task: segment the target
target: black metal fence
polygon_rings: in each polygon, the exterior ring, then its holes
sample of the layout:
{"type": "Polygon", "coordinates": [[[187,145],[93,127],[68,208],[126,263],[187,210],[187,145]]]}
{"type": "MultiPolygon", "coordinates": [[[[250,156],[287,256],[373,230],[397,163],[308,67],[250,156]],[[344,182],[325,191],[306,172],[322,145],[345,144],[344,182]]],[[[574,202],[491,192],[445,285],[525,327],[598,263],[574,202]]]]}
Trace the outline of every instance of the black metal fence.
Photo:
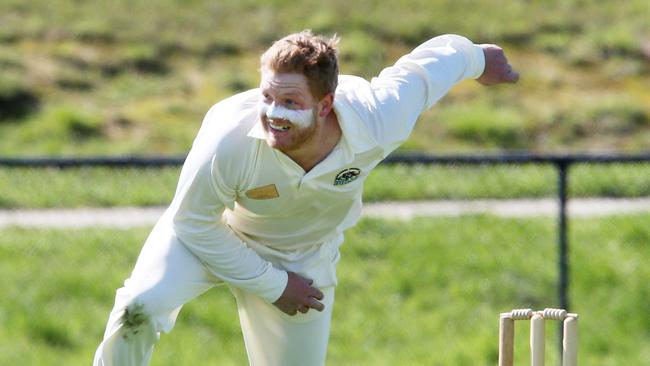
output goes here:
{"type": "MultiPolygon", "coordinates": [[[[558,306],[565,309],[571,309],[569,294],[570,264],[568,259],[569,245],[567,234],[568,222],[567,210],[568,192],[567,188],[571,166],[575,164],[613,164],[650,163],[650,153],[633,154],[541,154],[523,153],[472,155],[447,155],[405,154],[390,155],[382,164],[429,165],[450,165],[454,166],[543,164],[555,166],[557,173],[557,239],[558,281],[557,286],[558,306]]],[[[0,167],[29,168],[56,168],[60,169],[84,167],[108,167],[153,168],[181,166],[186,156],[156,157],[124,156],[126,157],[104,157],[64,158],[46,157],[24,158],[0,158],[0,167]]]]}
{"type": "Polygon", "coordinates": [[[569,171],[572,164],[581,163],[594,164],[633,163],[645,162],[650,163],[650,153],[632,155],[626,154],[536,154],[520,153],[518,154],[483,155],[459,155],[437,156],[418,154],[391,156],[386,159],[384,163],[419,164],[452,164],[474,165],[497,164],[551,164],[557,168],[558,231],[557,235],[558,251],[558,282],[557,286],[558,306],[563,309],[570,310],[569,283],[570,264],[568,260],[569,244],[567,234],[568,223],[567,208],[568,195],[567,185],[569,177],[569,171]]]}

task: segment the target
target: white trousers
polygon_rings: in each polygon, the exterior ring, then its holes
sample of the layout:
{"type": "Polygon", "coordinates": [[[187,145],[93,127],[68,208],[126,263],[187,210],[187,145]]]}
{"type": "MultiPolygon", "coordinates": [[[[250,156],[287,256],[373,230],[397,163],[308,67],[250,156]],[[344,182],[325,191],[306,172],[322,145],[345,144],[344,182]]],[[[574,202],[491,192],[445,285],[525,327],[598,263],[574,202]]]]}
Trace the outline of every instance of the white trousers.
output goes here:
{"type": "MultiPolygon", "coordinates": [[[[224,284],[208,272],[198,259],[183,246],[173,235],[169,235],[167,240],[149,240],[145,243],[130,278],[125,281],[124,287],[117,290],[115,304],[109,318],[104,337],[95,354],[94,366],[116,366],[147,365],[151,358],[153,350],[161,332],[171,332],[182,305],[216,285],[224,284]]],[[[328,341],[334,296],[334,286],[323,288],[325,310],[319,312],[312,309],[307,313],[290,316],[253,294],[231,287],[232,292],[236,299],[240,322],[250,366],[309,366],[324,365],[328,341]]]]}

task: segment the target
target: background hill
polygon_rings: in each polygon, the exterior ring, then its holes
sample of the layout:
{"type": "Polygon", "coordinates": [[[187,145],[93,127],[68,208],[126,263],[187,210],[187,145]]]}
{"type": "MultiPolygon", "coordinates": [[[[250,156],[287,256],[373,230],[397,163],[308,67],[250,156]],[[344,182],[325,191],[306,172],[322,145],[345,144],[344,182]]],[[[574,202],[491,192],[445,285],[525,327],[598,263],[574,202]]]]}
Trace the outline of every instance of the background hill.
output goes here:
{"type": "Polygon", "coordinates": [[[274,40],[287,33],[308,28],[327,34],[338,33],[342,38],[341,47],[342,72],[371,77],[413,47],[432,36],[445,33],[462,33],[478,43],[496,43],[504,46],[522,76],[520,84],[487,89],[474,82],[464,82],[423,117],[411,139],[402,148],[442,152],[479,151],[508,149],[544,151],[644,150],[650,143],[650,5],[646,0],[614,1],[503,1],[493,2],[400,0],[387,2],[334,0],[328,1],[174,1],[170,0],[110,1],[27,1],[5,0],[0,5],[0,155],[153,154],[183,154],[189,147],[205,111],[219,99],[257,85],[258,55],[274,40]]]}

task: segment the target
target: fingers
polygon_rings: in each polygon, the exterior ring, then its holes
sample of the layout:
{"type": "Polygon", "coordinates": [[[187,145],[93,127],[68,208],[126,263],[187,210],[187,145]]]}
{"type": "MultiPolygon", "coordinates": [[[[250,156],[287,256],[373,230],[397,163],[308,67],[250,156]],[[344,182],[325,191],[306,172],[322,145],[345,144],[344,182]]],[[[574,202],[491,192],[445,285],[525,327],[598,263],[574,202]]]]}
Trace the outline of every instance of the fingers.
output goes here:
{"type": "Polygon", "coordinates": [[[312,287],[311,286],[311,291],[308,296],[321,300],[324,298],[324,294],[318,288],[312,287]]]}
{"type": "Polygon", "coordinates": [[[320,312],[325,309],[325,305],[319,301],[324,299],[324,295],[318,288],[311,287],[308,296],[301,301],[297,306],[295,313],[289,315],[294,315],[298,312],[305,314],[310,310],[308,309],[314,309],[320,312]]]}
{"type": "Polygon", "coordinates": [[[310,292],[307,298],[305,299],[303,305],[297,309],[302,313],[306,313],[310,308],[315,310],[320,311],[324,310],[325,306],[319,300],[324,300],[324,295],[319,289],[312,287],[310,292]]]}
{"type": "Polygon", "coordinates": [[[313,286],[314,280],[310,279],[297,275],[305,281],[306,281],[309,286],[307,290],[307,295],[308,297],[312,297],[316,299],[321,300],[324,298],[324,294],[318,288],[314,287],[313,286]]]}
{"type": "Polygon", "coordinates": [[[501,78],[501,82],[508,83],[516,83],[519,79],[519,73],[512,70],[509,70],[508,72],[504,74],[501,78]]]}
{"type": "Polygon", "coordinates": [[[313,298],[309,298],[307,306],[320,312],[321,311],[323,311],[325,307],[322,303],[313,298]]]}
{"type": "Polygon", "coordinates": [[[498,83],[516,83],[519,78],[519,73],[514,71],[512,67],[504,57],[502,63],[494,68],[495,75],[498,83]]]}
{"type": "Polygon", "coordinates": [[[519,79],[519,73],[514,71],[513,70],[502,48],[498,46],[490,44],[484,44],[479,46],[483,48],[485,57],[485,69],[483,74],[477,79],[481,84],[488,85],[493,85],[503,83],[516,83],[519,79]]]}
{"type": "Polygon", "coordinates": [[[304,314],[308,312],[310,308],[311,309],[314,309],[320,312],[324,310],[325,306],[314,298],[309,298],[306,302],[306,304],[300,306],[291,313],[287,313],[290,315],[295,315],[299,312],[304,314]]]}
{"type": "Polygon", "coordinates": [[[314,281],[310,279],[301,276],[293,272],[288,272],[289,280],[286,288],[281,297],[274,303],[279,309],[287,314],[292,316],[298,313],[307,313],[310,309],[314,309],[318,311],[324,310],[325,306],[319,300],[324,300],[324,295],[322,291],[314,286],[314,281]]]}
{"type": "Polygon", "coordinates": [[[322,291],[317,288],[313,287],[310,288],[311,291],[308,298],[308,306],[316,310],[321,311],[324,309],[324,305],[320,302],[316,300],[322,300],[324,299],[324,295],[322,291]]]}

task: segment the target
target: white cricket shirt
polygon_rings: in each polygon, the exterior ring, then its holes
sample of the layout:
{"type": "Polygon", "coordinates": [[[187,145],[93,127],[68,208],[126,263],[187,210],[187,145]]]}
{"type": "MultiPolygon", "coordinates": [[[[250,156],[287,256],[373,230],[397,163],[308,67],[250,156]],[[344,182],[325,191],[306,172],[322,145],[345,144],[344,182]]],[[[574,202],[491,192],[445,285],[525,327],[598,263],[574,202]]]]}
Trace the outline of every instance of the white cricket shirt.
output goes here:
{"type": "Polygon", "coordinates": [[[484,68],[483,50],[465,38],[453,34],[432,38],[398,60],[394,66],[387,68],[369,82],[355,76],[340,76],[334,100],[334,107],[342,132],[341,140],[331,153],[308,173],[283,153],[268,146],[259,120],[258,105],[261,95],[257,88],[219,102],[209,110],[182,169],[177,190],[172,203],[154,231],[171,226],[171,233],[199,258],[214,275],[226,282],[257,294],[269,302],[277,301],[286,286],[288,269],[313,279],[316,286],[323,287],[336,285],[335,266],[344,230],[354,225],[360,216],[363,183],[370,172],[379,162],[408,138],[419,115],[447,93],[452,86],[462,80],[480,76],[484,68]]]}

